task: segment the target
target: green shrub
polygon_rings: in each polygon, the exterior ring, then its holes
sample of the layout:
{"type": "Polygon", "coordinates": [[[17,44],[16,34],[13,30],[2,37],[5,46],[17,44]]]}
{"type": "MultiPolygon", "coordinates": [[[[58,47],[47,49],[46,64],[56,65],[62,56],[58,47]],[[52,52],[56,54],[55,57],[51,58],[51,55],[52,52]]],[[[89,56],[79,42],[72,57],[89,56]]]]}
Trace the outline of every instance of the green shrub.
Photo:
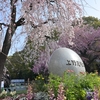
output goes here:
{"type": "Polygon", "coordinates": [[[62,77],[54,75],[51,74],[49,77],[48,89],[52,89],[53,93],[54,93],[54,97],[57,98],[58,92],[59,87],[60,83],[63,83],[64,91],[64,95],[65,95],[67,99],[65,100],[87,100],[86,97],[86,95],[87,91],[92,90],[90,91],[94,91],[95,87],[98,88],[99,91],[100,89],[99,90],[100,84],[100,77],[96,74],[98,73],[92,73],[88,74],[88,73],[85,74],[81,73],[78,75],[77,75],[72,71],[68,72],[65,72],[63,76],[62,77]]]}
{"type": "Polygon", "coordinates": [[[37,92],[41,92],[39,91],[43,92],[47,90],[45,79],[43,76],[44,75],[38,75],[32,83],[33,85],[33,91],[37,92]]]}

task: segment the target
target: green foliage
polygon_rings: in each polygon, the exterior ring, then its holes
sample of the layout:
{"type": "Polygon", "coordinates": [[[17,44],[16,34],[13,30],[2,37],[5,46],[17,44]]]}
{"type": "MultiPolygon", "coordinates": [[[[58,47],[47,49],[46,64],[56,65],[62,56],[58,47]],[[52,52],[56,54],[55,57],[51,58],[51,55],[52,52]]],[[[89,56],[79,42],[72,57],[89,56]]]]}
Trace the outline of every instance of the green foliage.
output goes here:
{"type": "Polygon", "coordinates": [[[30,80],[33,80],[35,76],[32,70],[30,70],[33,64],[33,62],[29,63],[26,65],[24,61],[22,54],[21,56],[21,52],[24,52],[23,51],[19,52],[14,53],[13,56],[8,57],[7,61],[5,65],[7,68],[10,74],[12,80],[13,79],[17,79],[15,78],[19,79],[17,78],[22,79],[28,80],[26,79],[30,78],[30,80]]]}
{"type": "Polygon", "coordinates": [[[49,80],[48,89],[53,89],[55,96],[57,96],[57,94],[58,88],[61,82],[61,77],[51,74],[50,73],[49,80]]]}
{"type": "Polygon", "coordinates": [[[3,90],[0,94],[0,98],[5,98],[7,95],[7,91],[3,90]]]}
{"type": "Polygon", "coordinates": [[[55,40],[56,42],[59,38],[60,32],[56,29],[54,29],[51,33],[51,39],[55,40]]]}
{"type": "Polygon", "coordinates": [[[35,79],[32,83],[33,85],[33,89],[35,92],[39,92],[39,91],[43,92],[47,90],[46,82],[45,81],[45,77],[44,79],[43,75],[38,75],[38,77],[37,75],[35,79]]]}
{"type": "Polygon", "coordinates": [[[93,91],[95,87],[99,88],[100,84],[99,85],[100,81],[100,77],[95,73],[93,73],[87,74],[89,73],[85,74],[81,73],[80,75],[76,75],[75,73],[71,72],[67,72],[66,74],[66,71],[62,77],[61,77],[54,75],[50,75],[49,77],[49,81],[48,88],[52,89],[56,98],[57,98],[58,88],[59,90],[59,84],[62,83],[63,83],[64,87],[65,94],[63,95],[65,95],[67,99],[65,100],[86,100],[86,92],[90,89],[93,91]]]}
{"type": "Polygon", "coordinates": [[[87,24],[94,27],[95,28],[96,28],[100,27],[100,20],[97,18],[90,16],[88,17],[83,17],[83,24],[87,25],[85,24],[87,24]]]}

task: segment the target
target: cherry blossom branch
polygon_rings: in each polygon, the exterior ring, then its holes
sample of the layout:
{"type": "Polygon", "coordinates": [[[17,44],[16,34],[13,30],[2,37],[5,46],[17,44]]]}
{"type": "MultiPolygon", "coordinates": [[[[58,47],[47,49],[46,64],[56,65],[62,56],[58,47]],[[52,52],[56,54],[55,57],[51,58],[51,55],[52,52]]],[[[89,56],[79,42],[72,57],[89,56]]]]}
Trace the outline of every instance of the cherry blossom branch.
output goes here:
{"type": "Polygon", "coordinates": [[[33,24],[33,22],[30,22],[32,27],[35,28],[40,27],[44,24],[46,24],[50,21],[52,21],[54,23],[57,21],[54,19],[49,19],[47,20],[42,22],[37,25],[33,24]]]}

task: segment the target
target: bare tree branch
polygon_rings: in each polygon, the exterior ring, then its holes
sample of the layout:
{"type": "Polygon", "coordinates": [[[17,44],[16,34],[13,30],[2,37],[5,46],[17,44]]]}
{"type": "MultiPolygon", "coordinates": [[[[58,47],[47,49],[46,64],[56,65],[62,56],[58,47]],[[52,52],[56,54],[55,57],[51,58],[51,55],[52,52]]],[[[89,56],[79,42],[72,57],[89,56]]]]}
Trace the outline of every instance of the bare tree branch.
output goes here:
{"type": "Polygon", "coordinates": [[[0,26],[3,26],[1,25],[5,26],[9,26],[9,25],[4,23],[0,23],[0,26]]]}
{"type": "Polygon", "coordinates": [[[24,19],[23,17],[19,19],[16,23],[16,27],[23,25],[24,25],[25,21],[25,17],[24,19]]]}

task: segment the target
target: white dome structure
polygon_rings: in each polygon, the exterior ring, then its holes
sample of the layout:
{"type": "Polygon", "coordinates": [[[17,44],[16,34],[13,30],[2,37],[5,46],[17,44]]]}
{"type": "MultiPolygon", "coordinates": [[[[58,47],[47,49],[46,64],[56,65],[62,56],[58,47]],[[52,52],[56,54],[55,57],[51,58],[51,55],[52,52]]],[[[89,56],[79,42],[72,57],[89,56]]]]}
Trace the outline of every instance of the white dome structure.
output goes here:
{"type": "Polygon", "coordinates": [[[55,50],[51,56],[49,63],[49,65],[48,69],[50,73],[55,74],[61,76],[62,76],[64,72],[68,70],[72,70],[77,74],[79,74],[81,72],[85,72],[85,68],[84,64],[82,60],[78,54],[72,50],[68,48],[60,48],[56,50],[55,50]]]}

